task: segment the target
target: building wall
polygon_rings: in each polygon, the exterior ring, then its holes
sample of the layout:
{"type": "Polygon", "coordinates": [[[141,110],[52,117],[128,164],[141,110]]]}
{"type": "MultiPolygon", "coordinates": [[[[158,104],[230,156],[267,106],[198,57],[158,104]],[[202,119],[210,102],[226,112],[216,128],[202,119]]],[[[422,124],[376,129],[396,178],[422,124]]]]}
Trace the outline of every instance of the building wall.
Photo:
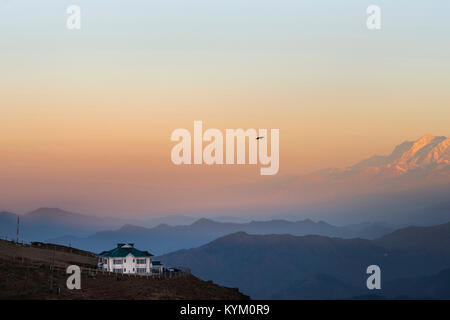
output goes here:
{"type": "Polygon", "coordinates": [[[141,258],[137,258],[130,254],[123,258],[116,258],[110,257],[106,258],[108,263],[104,263],[103,269],[112,272],[116,269],[123,269],[123,273],[130,273],[132,274],[137,273],[137,268],[145,268],[147,273],[151,273],[152,264],[151,263],[151,257],[141,258]],[[137,264],[137,259],[146,259],[146,265],[141,264],[137,264]],[[123,260],[123,264],[114,264],[114,260],[123,260]]]}

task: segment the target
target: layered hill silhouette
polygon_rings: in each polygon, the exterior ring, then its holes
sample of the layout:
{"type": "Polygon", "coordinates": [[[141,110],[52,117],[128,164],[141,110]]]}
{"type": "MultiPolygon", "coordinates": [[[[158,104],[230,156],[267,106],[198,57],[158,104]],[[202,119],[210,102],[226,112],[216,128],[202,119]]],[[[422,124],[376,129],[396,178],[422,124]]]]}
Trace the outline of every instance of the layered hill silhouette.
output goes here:
{"type": "Polygon", "coordinates": [[[58,208],[48,207],[43,207],[23,214],[19,214],[0,210],[0,237],[16,238],[17,220],[20,217],[20,227],[19,238],[28,241],[45,241],[54,238],[69,235],[80,237],[88,236],[100,231],[106,230],[117,229],[128,224],[152,227],[163,223],[178,224],[189,224],[199,219],[198,218],[179,215],[173,215],[161,217],[154,217],[146,219],[140,219],[99,217],[86,214],[72,212],[58,208]]]}
{"type": "MultiPolygon", "coordinates": [[[[218,239],[198,248],[174,252],[160,257],[165,263],[189,267],[193,273],[205,280],[211,280],[227,286],[237,286],[245,293],[256,299],[276,298],[281,299],[318,299],[322,298],[333,299],[341,298],[345,299],[375,293],[366,289],[366,268],[373,264],[379,265],[382,271],[382,289],[387,284],[385,291],[375,292],[390,298],[402,297],[418,298],[419,287],[423,285],[425,277],[436,279],[448,279],[441,272],[450,268],[450,223],[431,227],[410,227],[399,230],[374,240],[356,239],[343,239],[318,236],[264,235],[252,235],[242,232],[235,233],[218,239]],[[417,286],[409,288],[405,279],[413,279],[417,286]],[[405,285],[393,286],[394,280],[405,285]]],[[[435,293],[429,293],[428,298],[442,298],[438,293],[445,289],[436,289],[435,293]]],[[[443,288],[450,286],[450,282],[446,281],[443,288]]]]}
{"type": "Polygon", "coordinates": [[[98,232],[85,238],[67,236],[51,239],[52,243],[69,244],[84,249],[98,252],[109,249],[112,244],[125,241],[134,243],[138,246],[150,247],[153,254],[161,254],[181,249],[197,247],[222,236],[241,231],[253,234],[280,234],[307,235],[311,234],[347,238],[361,237],[370,239],[393,231],[392,227],[382,224],[369,224],[346,226],[335,226],[321,221],[317,222],[307,219],[295,222],[283,220],[255,221],[247,223],[224,223],[202,218],[189,225],[179,226],[171,226],[163,224],[153,228],[148,228],[131,225],[126,225],[117,230],[98,232]]]}
{"type": "Polygon", "coordinates": [[[117,228],[124,224],[124,220],[91,216],[71,212],[57,208],[39,208],[23,215],[19,215],[11,212],[0,212],[0,236],[4,237],[6,236],[11,238],[16,236],[17,222],[18,216],[20,219],[20,226],[19,235],[21,239],[39,241],[68,234],[76,234],[80,236],[86,236],[103,229],[108,228],[117,228]]]}
{"type": "Polygon", "coordinates": [[[54,208],[41,208],[21,216],[8,212],[0,212],[0,237],[16,238],[17,218],[20,217],[20,224],[19,239],[27,241],[43,241],[76,247],[96,252],[108,250],[118,242],[133,242],[138,246],[149,247],[154,254],[162,254],[180,249],[197,247],[222,236],[235,232],[242,231],[252,234],[281,234],[304,235],[312,234],[347,238],[358,237],[370,239],[389,233],[393,230],[392,226],[382,223],[368,223],[345,226],[337,226],[329,224],[323,221],[315,222],[309,219],[295,221],[281,220],[253,221],[245,223],[220,222],[204,218],[200,218],[189,224],[172,226],[164,223],[151,228],[130,224],[118,219],[98,218],[54,208]]]}
{"type": "MultiPolygon", "coordinates": [[[[245,198],[245,203],[258,205],[261,212],[254,213],[252,220],[242,214],[241,218],[254,221],[256,216],[262,216],[257,220],[284,219],[295,221],[311,217],[317,220],[324,220],[338,225],[378,221],[382,221],[392,224],[409,224],[430,225],[450,221],[450,139],[443,136],[426,135],[414,141],[406,141],[395,147],[392,153],[385,156],[376,155],[346,168],[336,168],[326,169],[300,176],[276,177],[258,185],[245,185],[233,186],[219,192],[221,198],[238,199],[245,198]]],[[[78,237],[85,237],[99,231],[116,229],[127,224],[150,227],[163,223],[176,224],[190,224],[198,218],[183,216],[178,216],[154,218],[154,222],[126,218],[126,213],[123,219],[95,217],[54,208],[41,208],[21,216],[22,221],[22,235],[29,239],[47,239],[70,235],[78,237]]],[[[18,215],[10,212],[0,212],[0,235],[15,236],[15,225],[18,215]]],[[[332,233],[317,233],[327,235],[335,235],[332,233]]]]}

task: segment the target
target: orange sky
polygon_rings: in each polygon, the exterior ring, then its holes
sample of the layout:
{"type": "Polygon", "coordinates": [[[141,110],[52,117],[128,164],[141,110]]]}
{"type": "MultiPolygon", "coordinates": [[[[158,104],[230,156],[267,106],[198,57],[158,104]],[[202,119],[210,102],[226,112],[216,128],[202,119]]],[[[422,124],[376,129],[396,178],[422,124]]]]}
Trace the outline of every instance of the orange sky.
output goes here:
{"type": "MultiPolygon", "coordinates": [[[[112,24],[97,6],[81,1],[88,15],[79,33],[65,30],[56,11],[64,7],[36,15],[32,21],[20,15],[21,5],[7,4],[3,9],[1,38],[4,50],[0,51],[1,76],[0,81],[0,208],[22,212],[41,206],[61,206],[67,209],[107,215],[157,213],[182,210],[173,204],[175,200],[209,188],[264,180],[255,166],[193,167],[175,167],[170,160],[170,134],[176,127],[192,130],[193,120],[202,120],[204,128],[280,128],[280,176],[304,173],[323,168],[347,166],[374,154],[386,154],[404,140],[414,140],[425,134],[448,135],[450,95],[448,88],[450,69],[450,47],[448,41],[439,36],[440,27],[428,16],[431,25],[418,24],[415,29],[404,27],[401,21],[389,24],[378,33],[369,33],[354,11],[362,9],[353,3],[339,16],[327,16],[329,24],[341,27],[329,29],[308,15],[308,11],[319,13],[308,5],[296,12],[303,20],[286,9],[271,12],[276,3],[264,2],[261,13],[229,6],[229,17],[218,12],[179,12],[183,26],[173,25],[168,9],[161,7],[157,21],[149,19],[136,8],[120,14],[122,9],[113,4],[110,12],[116,20],[112,24]]],[[[405,21],[422,11],[410,8],[403,12],[405,21]]],[[[394,4],[387,9],[398,10],[394,4]]]]}

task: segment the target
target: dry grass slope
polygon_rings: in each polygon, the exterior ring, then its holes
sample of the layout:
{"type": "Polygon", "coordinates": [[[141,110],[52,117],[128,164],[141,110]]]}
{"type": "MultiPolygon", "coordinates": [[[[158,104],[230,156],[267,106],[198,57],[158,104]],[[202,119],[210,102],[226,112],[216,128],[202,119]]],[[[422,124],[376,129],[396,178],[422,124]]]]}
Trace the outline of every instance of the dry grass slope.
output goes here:
{"type": "Polygon", "coordinates": [[[189,274],[185,274],[172,278],[162,278],[121,275],[111,273],[95,272],[95,267],[97,260],[90,252],[80,253],[71,253],[69,248],[54,247],[40,248],[18,245],[10,242],[0,241],[0,299],[73,299],[82,300],[91,299],[95,300],[102,299],[122,299],[142,300],[146,299],[163,300],[180,300],[184,299],[201,300],[247,300],[248,296],[243,295],[236,289],[223,287],[210,282],[205,282],[189,274]],[[71,264],[82,265],[81,290],[69,290],[66,286],[67,275],[64,269],[71,264]]]}

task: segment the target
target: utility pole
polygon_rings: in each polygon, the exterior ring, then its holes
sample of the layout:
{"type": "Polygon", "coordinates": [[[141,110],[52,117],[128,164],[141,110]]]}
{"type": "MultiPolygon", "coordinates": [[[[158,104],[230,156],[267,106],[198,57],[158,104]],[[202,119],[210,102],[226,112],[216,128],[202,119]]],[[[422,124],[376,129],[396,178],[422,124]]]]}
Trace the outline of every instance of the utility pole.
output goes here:
{"type": "Polygon", "coordinates": [[[19,228],[20,222],[20,218],[18,215],[17,219],[17,223],[16,236],[16,242],[18,245],[19,239],[19,228]]]}
{"type": "Polygon", "coordinates": [[[56,248],[57,247],[53,246],[53,255],[52,262],[50,268],[50,291],[52,291],[53,285],[53,271],[55,260],[55,254],[56,248]]]}

